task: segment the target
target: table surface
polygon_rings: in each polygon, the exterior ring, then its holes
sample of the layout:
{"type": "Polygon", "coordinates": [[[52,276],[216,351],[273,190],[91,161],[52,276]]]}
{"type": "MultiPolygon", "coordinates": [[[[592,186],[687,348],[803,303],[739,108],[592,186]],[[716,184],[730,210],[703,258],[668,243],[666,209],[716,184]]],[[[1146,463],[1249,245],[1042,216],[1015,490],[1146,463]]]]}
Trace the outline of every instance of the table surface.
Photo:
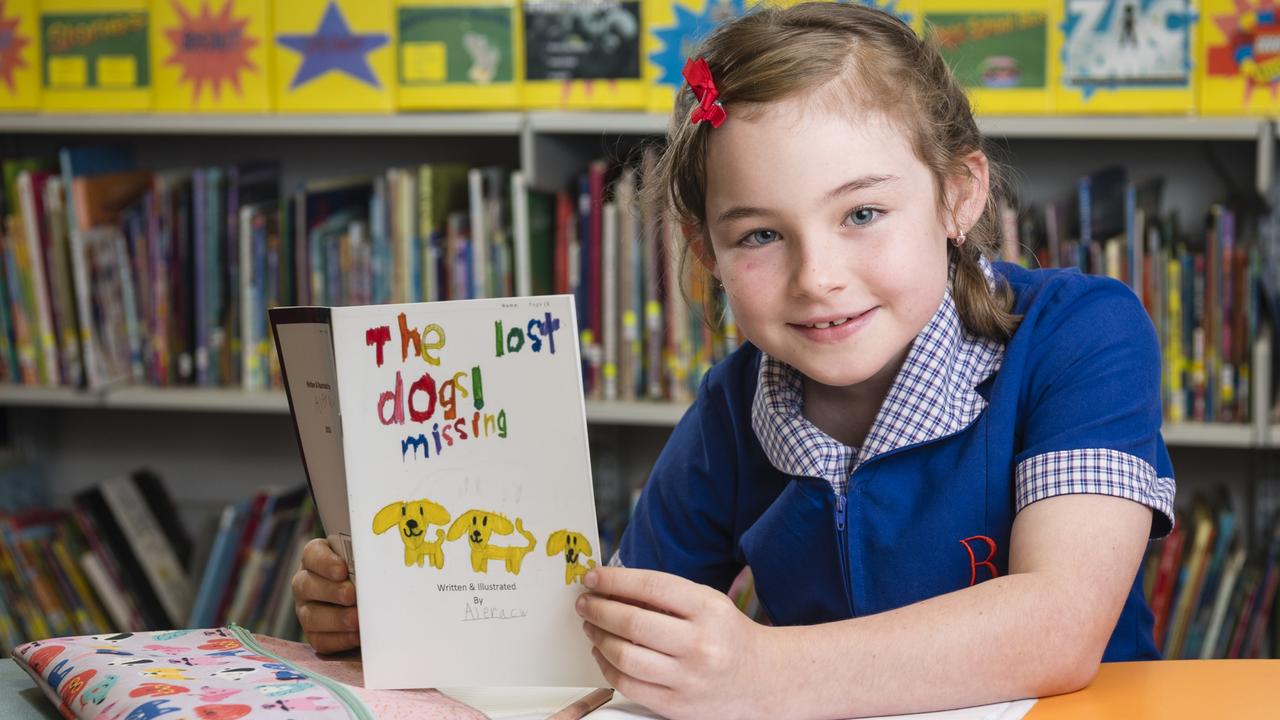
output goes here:
{"type": "MultiPolygon", "coordinates": [[[[1104,664],[1089,687],[1079,692],[1040,700],[1026,716],[1026,720],[1086,720],[1090,718],[1123,718],[1127,720],[1178,720],[1182,718],[1267,718],[1271,720],[1280,717],[1280,660],[1212,660],[1208,661],[1166,661],[1104,664]]],[[[27,674],[14,661],[0,658],[0,718],[7,720],[58,720],[60,716],[27,674]]]]}
{"type": "Polygon", "coordinates": [[[9,658],[0,658],[0,718],[7,720],[42,720],[46,718],[61,720],[61,716],[26,672],[9,658]]]}

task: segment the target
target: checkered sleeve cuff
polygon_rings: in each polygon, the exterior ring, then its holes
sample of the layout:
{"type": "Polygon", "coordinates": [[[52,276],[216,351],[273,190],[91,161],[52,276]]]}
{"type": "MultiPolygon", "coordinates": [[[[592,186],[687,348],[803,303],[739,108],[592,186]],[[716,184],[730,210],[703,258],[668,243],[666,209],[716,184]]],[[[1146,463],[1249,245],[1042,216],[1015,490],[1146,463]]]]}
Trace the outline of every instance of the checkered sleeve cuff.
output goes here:
{"type": "Polygon", "coordinates": [[[607,566],[612,567],[625,567],[621,559],[620,552],[619,550],[615,550],[615,551],[610,559],[607,564],[607,566]]]}
{"type": "Polygon", "coordinates": [[[1026,459],[1017,466],[1015,476],[1017,498],[1015,511],[1019,511],[1036,501],[1061,495],[1081,493],[1106,495],[1127,498],[1151,508],[1156,514],[1153,518],[1151,537],[1162,537],[1172,529],[1174,521],[1173,502],[1175,491],[1175,479],[1158,477],[1155,468],[1145,461],[1128,453],[1102,448],[1090,448],[1043,453],[1026,459]]]}

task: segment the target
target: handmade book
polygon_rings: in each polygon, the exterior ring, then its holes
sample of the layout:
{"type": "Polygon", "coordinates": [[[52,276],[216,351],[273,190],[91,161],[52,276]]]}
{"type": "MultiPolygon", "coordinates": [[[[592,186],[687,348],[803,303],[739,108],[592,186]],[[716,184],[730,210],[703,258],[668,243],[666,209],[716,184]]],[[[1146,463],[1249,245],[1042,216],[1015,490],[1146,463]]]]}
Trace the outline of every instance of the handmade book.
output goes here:
{"type": "Polygon", "coordinates": [[[961,83],[967,90],[977,113],[985,115],[1008,114],[1043,114],[1052,110],[1052,89],[1059,54],[1053,44],[1060,36],[1055,32],[1058,3],[1045,0],[1030,2],[1023,0],[986,1],[978,0],[924,0],[921,24],[925,33],[937,46],[961,83]]]}
{"type": "Polygon", "coordinates": [[[1201,60],[1197,65],[1199,88],[1199,110],[1201,114],[1224,115],[1274,115],[1280,111],[1280,49],[1274,41],[1280,31],[1280,11],[1271,0],[1202,0],[1201,30],[1203,43],[1201,60]]]}
{"type": "Polygon", "coordinates": [[[0,4],[0,111],[32,111],[38,109],[40,93],[40,35],[36,0],[7,0],[0,4]]]}
{"type": "Polygon", "coordinates": [[[490,109],[517,109],[520,104],[520,78],[523,74],[523,38],[518,4],[512,0],[399,0],[396,12],[397,36],[397,106],[402,109],[438,109],[461,110],[490,109]]]}
{"type": "Polygon", "coordinates": [[[394,31],[391,0],[274,0],[272,7],[273,36],[271,61],[273,65],[275,108],[283,112],[388,112],[393,109],[394,95],[393,53],[394,31]]]}
{"type": "Polygon", "coordinates": [[[161,111],[194,112],[264,112],[270,110],[271,93],[269,59],[270,51],[268,0],[152,0],[150,40],[156,92],[155,107],[161,111]]]}
{"type": "Polygon", "coordinates": [[[272,309],[270,315],[303,460],[327,538],[353,569],[358,591],[365,680],[369,688],[604,685],[573,607],[584,574],[600,562],[572,298],[563,296],[354,307],[272,309]]]}
{"type": "Polygon", "coordinates": [[[138,111],[151,109],[153,84],[151,75],[148,0],[42,0],[40,17],[43,78],[42,106],[44,110],[65,111],[138,111]]]}
{"type": "Polygon", "coordinates": [[[1197,0],[1153,0],[1141,3],[1110,0],[1065,0],[1061,25],[1062,68],[1054,99],[1057,111],[1065,113],[1116,113],[1129,114],[1184,113],[1193,111],[1195,102],[1193,67],[1198,56],[1197,0]]]}

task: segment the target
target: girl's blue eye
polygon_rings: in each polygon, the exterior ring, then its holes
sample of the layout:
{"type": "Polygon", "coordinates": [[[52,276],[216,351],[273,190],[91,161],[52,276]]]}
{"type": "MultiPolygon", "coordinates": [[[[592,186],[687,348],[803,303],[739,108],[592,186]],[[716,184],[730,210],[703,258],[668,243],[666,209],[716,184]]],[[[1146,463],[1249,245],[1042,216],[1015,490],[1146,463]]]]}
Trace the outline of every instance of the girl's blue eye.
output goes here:
{"type": "Polygon", "coordinates": [[[770,230],[755,230],[745,235],[740,242],[745,245],[752,245],[759,246],[769,244],[777,240],[779,235],[776,231],[770,230]]]}
{"type": "Polygon", "coordinates": [[[882,212],[874,208],[866,207],[862,207],[854,210],[848,215],[846,219],[856,226],[864,226],[872,222],[878,214],[882,212]]]}

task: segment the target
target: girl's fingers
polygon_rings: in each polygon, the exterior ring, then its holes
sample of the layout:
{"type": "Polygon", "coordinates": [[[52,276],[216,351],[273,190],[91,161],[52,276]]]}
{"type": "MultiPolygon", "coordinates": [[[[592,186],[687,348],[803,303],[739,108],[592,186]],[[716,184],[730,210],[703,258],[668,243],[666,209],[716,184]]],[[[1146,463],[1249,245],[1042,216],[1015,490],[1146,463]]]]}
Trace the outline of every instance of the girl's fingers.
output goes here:
{"type": "Polygon", "coordinates": [[[675,575],[658,571],[609,567],[595,567],[583,579],[588,588],[597,593],[614,597],[632,604],[643,604],[663,613],[689,618],[698,614],[705,604],[703,591],[707,588],[675,575]]]}
{"type": "Polygon", "coordinates": [[[622,672],[610,663],[598,648],[592,647],[592,655],[609,684],[628,699],[650,708],[654,708],[665,705],[670,692],[667,688],[632,677],[622,672]]]}
{"type": "Polygon", "coordinates": [[[682,656],[687,649],[688,639],[690,635],[688,623],[682,619],[657,611],[591,593],[586,593],[578,597],[577,610],[580,616],[596,627],[633,643],[670,656],[682,656]]]}
{"type": "Polygon", "coordinates": [[[353,607],[346,607],[320,602],[306,602],[297,605],[296,610],[299,622],[303,630],[309,634],[314,633],[349,633],[358,631],[359,623],[357,610],[353,607]]]}
{"type": "Polygon", "coordinates": [[[334,632],[330,633],[316,632],[307,632],[306,636],[307,640],[318,653],[325,654],[341,652],[353,649],[360,646],[360,637],[358,632],[334,632]]]}
{"type": "Polygon", "coordinates": [[[325,539],[316,538],[309,541],[304,547],[302,558],[302,567],[310,571],[335,582],[347,581],[348,575],[348,569],[344,560],[333,550],[325,539]]]}
{"type": "Polygon", "coordinates": [[[348,580],[337,582],[319,575],[305,568],[296,572],[291,582],[291,587],[296,604],[310,602],[322,602],[345,606],[353,606],[356,601],[356,593],[354,584],[348,580]]]}
{"type": "Polygon", "coordinates": [[[611,665],[630,677],[656,685],[669,687],[679,679],[680,669],[679,663],[672,657],[631,642],[587,622],[583,626],[584,631],[595,647],[611,665]]]}

